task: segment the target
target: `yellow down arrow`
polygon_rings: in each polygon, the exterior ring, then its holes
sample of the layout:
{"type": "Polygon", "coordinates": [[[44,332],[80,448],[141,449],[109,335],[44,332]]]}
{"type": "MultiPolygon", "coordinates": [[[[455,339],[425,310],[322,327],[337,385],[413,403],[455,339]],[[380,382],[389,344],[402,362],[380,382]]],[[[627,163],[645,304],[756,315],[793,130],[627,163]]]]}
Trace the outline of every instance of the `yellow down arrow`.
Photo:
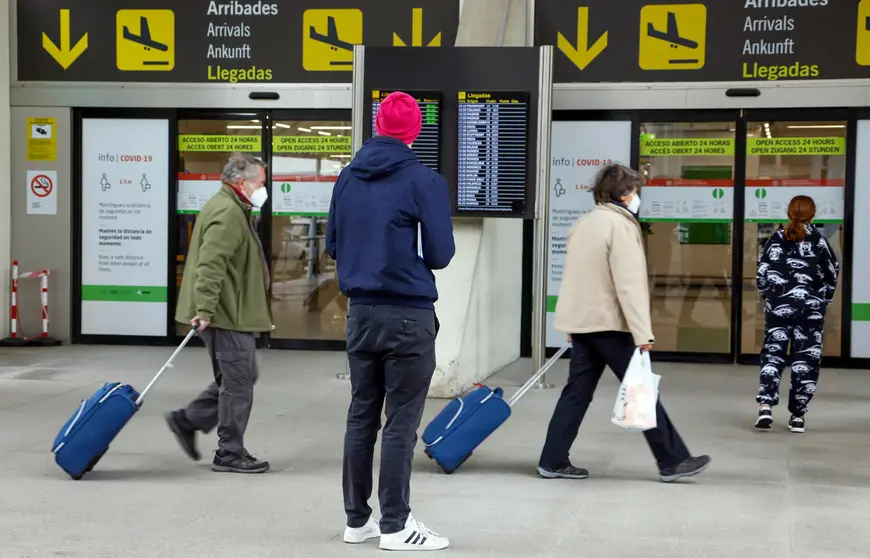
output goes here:
{"type": "Polygon", "coordinates": [[[42,36],[42,45],[44,50],[65,70],[88,48],[88,33],[84,33],[81,39],[71,48],[70,45],[70,13],[69,9],[60,9],[60,37],[59,46],[54,43],[43,31],[42,36]]]}
{"type": "MultiPolygon", "coordinates": [[[[412,33],[411,46],[416,47],[423,46],[423,8],[412,8],[412,33]]],[[[441,47],[441,32],[438,32],[435,36],[426,46],[431,47],[441,47]]],[[[393,46],[403,47],[408,46],[397,33],[393,33],[393,46]]]]}
{"type": "Polygon", "coordinates": [[[578,7],[577,47],[575,47],[561,32],[557,32],[558,36],[557,46],[580,70],[584,70],[608,45],[608,33],[606,30],[590,48],[589,43],[589,7],[578,7]]]}

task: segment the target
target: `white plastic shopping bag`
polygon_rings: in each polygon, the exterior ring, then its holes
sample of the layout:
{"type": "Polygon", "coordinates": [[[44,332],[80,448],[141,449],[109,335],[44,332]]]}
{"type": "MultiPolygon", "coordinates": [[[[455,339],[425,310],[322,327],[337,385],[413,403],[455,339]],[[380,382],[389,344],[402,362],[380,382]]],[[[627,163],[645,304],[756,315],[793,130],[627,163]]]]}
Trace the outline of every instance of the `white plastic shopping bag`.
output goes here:
{"type": "Polygon", "coordinates": [[[618,392],[612,415],[612,423],[630,431],[646,431],[656,427],[656,405],[658,400],[660,376],[652,373],[649,351],[642,352],[636,348],[618,392]]]}

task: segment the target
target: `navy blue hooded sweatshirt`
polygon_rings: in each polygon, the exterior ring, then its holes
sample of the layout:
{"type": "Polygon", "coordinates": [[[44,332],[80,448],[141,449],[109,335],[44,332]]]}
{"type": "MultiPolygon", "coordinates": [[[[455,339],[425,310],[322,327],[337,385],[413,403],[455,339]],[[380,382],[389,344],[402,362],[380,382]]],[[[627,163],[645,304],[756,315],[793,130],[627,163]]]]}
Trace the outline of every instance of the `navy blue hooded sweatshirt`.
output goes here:
{"type": "Polygon", "coordinates": [[[419,162],[414,152],[405,144],[393,138],[377,136],[367,141],[350,164],[341,173],[333,189],[326,238],[328,254],[336,261],[340,289],[350,300],[351,304],[392,305],[432,309],[438,296],[432,269],[444,269],[454,256],[455,248],[447,182],[443,177],[419,162]],[[417,242],[418,222],[422,231],[422,260],[418,257],[417,242]]]}

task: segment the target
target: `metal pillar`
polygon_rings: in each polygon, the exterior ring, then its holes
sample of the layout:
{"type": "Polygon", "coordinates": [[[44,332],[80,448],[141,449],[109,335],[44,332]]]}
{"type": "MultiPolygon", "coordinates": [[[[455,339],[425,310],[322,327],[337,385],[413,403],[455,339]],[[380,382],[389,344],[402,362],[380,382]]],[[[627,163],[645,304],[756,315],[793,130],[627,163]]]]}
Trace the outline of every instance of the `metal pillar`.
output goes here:
{"type": "MultiPolygon", "coordinates": [[[[370,105],[366,104],[364,84],[365,52],[365,45],[355,45],[353,51],[352,82],[352,126],[351,133],[352,147],[351,156],[355,156],[356,152],[362,147],[364,134],[363,134],[365,110],[371,110],[370,105]]],[[[345,370],[335,376],[340,380],[350,380],[350,371],[349,360],[345,357],[345,370]]]]}
{"type": "MultiPolygon", "coordinates": [[[[532,360],[535,371],[541,369],[546,362],[547,272],[550,244],[549,234],[550,192],[549,182],[552,109],[552,80],[553,46],[541,46],[540,51],[538,112],[537,161],[538,168],[536,190],[536,205],[533,259],[533,314],[532,337],[532,360]]],[[[555,386],[546,382],[546,375],[542,375],[535,385],[535,389],[548,389],[555,386]]]]}

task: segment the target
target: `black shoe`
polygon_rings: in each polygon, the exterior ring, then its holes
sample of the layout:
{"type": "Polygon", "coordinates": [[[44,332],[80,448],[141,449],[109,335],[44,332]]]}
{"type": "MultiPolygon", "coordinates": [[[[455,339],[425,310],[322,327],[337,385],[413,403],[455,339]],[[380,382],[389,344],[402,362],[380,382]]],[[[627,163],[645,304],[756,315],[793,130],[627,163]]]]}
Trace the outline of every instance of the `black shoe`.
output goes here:
{"type": "Polygon", "coordinates": [[[270,467],[269,463],[265,461],[260,461],[248,453],[245,457],[229,456],[225,457],[220,455],[220,452],[216,452],[211,468],[214,472],[224,472],[250,474],[264,473],[268,471],[270,467]]]}
{"type": "Polygon", "coordinates": [[[792,433],[805,433],[805,420],[803,416],[792,415],[789,421],[789,428],[792,433]]]}
{"type": "Polygon", "coordinates": [[[764,407],[759,410],[757,419],[755,424],[755,428],[766,430],[771,428],[773,422],[772,409],[768,407],[764,407]]]}
{"type": "Polygon", "coordinates": [[[585,469],[572,466],[574,465],[570,465],[564,468],[556,469],[545,468],[540,466],[536,469],[540,477],[547,479],[573,479],[575,480],[588,478],[589,472],[585,469]]]}
{"type": "Polygon", "coordinates": [[[174,411],[166,414],[165,419],[169,428],[176,437],[179,444],[186,454],[194,461],[199,461],[201,456],[196,447],[196,431],[190,429],[185,426],[179,411],[174,411]]]}
{"type": "Polygon", "coordinates": [[[697,457],[691,457],[676,466],[660,471],[660,478],[661,482],[668,483],[674,482],[683,478],[695,476],[707,469],[711,461],[709,456],[704,455],[697,457]]]}

